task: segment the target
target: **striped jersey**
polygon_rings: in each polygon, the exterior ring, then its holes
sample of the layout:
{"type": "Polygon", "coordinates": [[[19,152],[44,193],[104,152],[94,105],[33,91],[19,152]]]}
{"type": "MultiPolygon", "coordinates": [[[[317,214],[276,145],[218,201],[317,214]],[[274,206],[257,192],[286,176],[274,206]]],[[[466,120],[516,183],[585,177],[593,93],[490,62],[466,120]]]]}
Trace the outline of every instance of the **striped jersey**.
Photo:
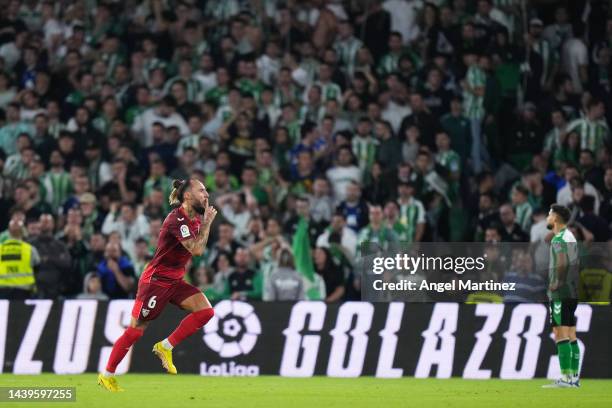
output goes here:
{"type": "Polygon", "coordinates": [[[554,152],[561,147],[561,137],[562,129],[554,127],[545,135],[544,142],[544,146],[543,150],[547,152],[554,152]]]}
{"type": "Polygon", "coordinates": [[[552,73],[552,69],[554,65],[558,63],[559,59],[559,55],[557,51],[553,48],[549,41],[544,39],[540,39],[533,44],[533,50],[542,57],[543,65],[543,70],[541,79],[540,83],[542,85],[546,84],[549,80],[552,73]]]}
{"type": "Polygon", "coordinates": [[[415,238],[417,224],[425,223],[425,210],[423,204],[418,200],[412,197],[408,202],[403,204],[398,201],[400,209],[400,215],[399,222],[406,228],[405,237],[408,242],[413,242],[415,238]]]}
{"type": "Polygon", "coordinates": [[[398,71],[399,67],[399,61],[403,55],[407,55],[410,59],[416,69],[419,69],[423,63],[420,56],[416,53],[410,49],[405,49],[399,53],[387,53],[381,58],[379,63],[377,67],[377,72],[381,75],[385,75],[394,72],[398,71]]]}
{"type": "Polygon", "coordinates": [[[72,183],[69,172],[64,171],[56,172],[52,171],[48,171],[43,178],[42,182],[47,192],[46,197],[47,202],[51,205],[54,210],[59,209],[68,198],[72,190],[72,183]]]}
{"type": "Polygon", "coordinates": [[[175,154],[175,156],[179,157],[183,155],[184,150],[187,148],[194,148],[197,152],[199,149],[199,143],[202,136],[199,134],[191,134],[183,137],[179,140],[175,154]]]}
{"type": "Polygon", "coordinates": [[[398,242],[398,238],[394,230],[384,225],[375,231],[370,224],[359,231],[358,238],[359,248],[361,248],[361,244],[366,243],[377,244],[385,250],[389,249],[389,244],[392,243],[398,242]]]}
{"type": "Polygon", "coordinates": [[[514,205],[514,209],[516,214],[516,221],[523,230],[523,231],[528,232],[530,231],[531,223],[532,223],[531,219],[533,212],[532,208],[528,201],[524,201],[526,202],[514,205]]]}
{"type": "Polygon", "coordinates": [[[377,70],[380,75],[384,75],[392,73],[397,71],[399,64],[400,54],[386,53],[381,59],[378,65],[377,70]]]}
{"type": "Polygon", "coordinates": [[[280,88],[275,87],[273,100],[274,105],[280,108],[284,105],[288,103],[293,103],[296,101],[300,100],[302,95],[302,91],[298,87],[294,85],[290,85],[287,93],[281,92],[280,88]]]}
{"type": "Polygon", "coordinates": [[[4,168],[4,175],[11,177],[16,180],[22,180],[27,179],[30,175],[30,170],[29,166],[25,164],[22,160],[21,155],[17,153],[9,156],[6,160],[4,168]]]}
{"type": "MultiPolygon", "coordinates": [[[[484,103],[484,96],[479,96],[464,89],[463,96],[463,100],[464,114],[471,119],[481,119],[485,116],[484,103]]],[[[486,74],[481,68],[476,65],[469,66],[465,79],[471,89],[480,88],[484,88],[486,83],[486,74]]]]}
{"type": "Polygon", "coordinates": [[[179,76],[175,76],[167,81],[165,85],[165,92],[170,93],[171,88],[174,83],[181,80],[185,83],[186,87],[186,92],[188,101],[193,102],[200,102],[204,100],[203,88],[201,82],[193,78],[185,79],[179,76]]]}
{"type": "Polygon", "coordinates": [[[356,57],[358,50],[363,47],[362,41],[353,36],[343,41],[337,41],[334,45],[334,50],[338,53],[340,62],[345,68],[347,72],[353,72],[355,61],[356,63],[356,57]]]}
{"type": "Polygon", "coordinates": [[[356,134],[352,141],[352,150],[357,159],[359,167],[363,174],[369,173],[375,161],[377,149],[379,144],[378,140],[371,137],[363,137],[356,134]]]}
{"type": "Polygon", "coordinates": [[[106,74],[106,78],[113,78],[116,69],[118,65],[125,63],[125,56],[120,53],[116,52],[117,53],[103,53],[100,58],[105,62],[107,67],[106,74]]]}
{"type": "Polygon", "coordinates": [[[585,117],[583,118],[574,120],[567,125],[567,132],[577,132],[580,137],[580,141],[581,149],[587,149],[596,152],[602,148],[607,141],[609,136],[609,130],[607,125],[604,120],[592,121],[585,117]]]}
{"type": "MultiPolygon", "coordinates": [[[[319,86],[321,90],[321,95],[323,100],[326,101],[334,99],[341,103],[342,103],[342,92],[341,88],[338,84],[331,82],[324,83],[317,81],[315,84],[319,86]]],[[[305,97],[305,101],[308,94],[309,88],[304,93],[305,97]]]]}

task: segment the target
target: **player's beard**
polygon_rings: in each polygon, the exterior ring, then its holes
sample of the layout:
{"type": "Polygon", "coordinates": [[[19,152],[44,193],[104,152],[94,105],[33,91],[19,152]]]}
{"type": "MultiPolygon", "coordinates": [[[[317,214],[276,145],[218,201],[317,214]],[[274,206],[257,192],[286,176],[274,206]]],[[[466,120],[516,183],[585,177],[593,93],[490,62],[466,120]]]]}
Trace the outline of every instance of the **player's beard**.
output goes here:
{"type": "Polygon", "coordinates": [[[204,215],[205,211],[205,207],[202,205],[198,203],[194,203],[192,207],[194,211],[200,215],[204,215]]]}

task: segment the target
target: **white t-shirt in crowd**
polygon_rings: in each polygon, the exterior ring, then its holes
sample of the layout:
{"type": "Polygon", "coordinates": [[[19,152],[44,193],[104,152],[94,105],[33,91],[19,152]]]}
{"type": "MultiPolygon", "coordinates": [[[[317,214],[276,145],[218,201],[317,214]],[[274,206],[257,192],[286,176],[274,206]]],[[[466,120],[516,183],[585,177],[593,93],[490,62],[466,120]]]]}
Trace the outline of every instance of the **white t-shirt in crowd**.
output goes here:
{"type": "Polygon", "coordinates": [[[361,171],[357,166],[351,165],[353,166],[344,167],[336,166],[328,170],[326,174],[328,179],[332,185],[335,201],[338,203],[345,200],[346,196],[346,189],[349,183],[353,181],[359,183],[361,182],[361,178],[362,176],[361,171]]]}
{"type": "Polygon", "coordinates": [[[575,91],[581,93],[583,92],[583,88],[579,73],[579,67],[588,64],[588,51],[586,46],[583,41],[577,38],[571,38],[565,42],[562,48],[562,67],[564,67],[566,72],[571,78],[573,86],[575,91]]]}
{"type": "Polygon", "coordinates": [[[383,3],[382,7],[391,15],[391,30],[401,32],[403,43],[406,45],[418,37],[420,30],[416,20],[423,3],[421,0],[388,0],[383,3]]]}

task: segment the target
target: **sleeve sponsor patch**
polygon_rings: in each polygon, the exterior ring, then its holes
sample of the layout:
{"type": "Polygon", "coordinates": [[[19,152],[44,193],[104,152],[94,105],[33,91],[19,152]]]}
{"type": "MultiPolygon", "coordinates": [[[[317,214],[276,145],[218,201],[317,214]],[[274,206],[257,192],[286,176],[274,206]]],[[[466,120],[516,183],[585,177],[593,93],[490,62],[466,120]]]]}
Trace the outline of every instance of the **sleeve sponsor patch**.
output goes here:
{"type": "Polygon", "coordinates": [[[188,226],[183,224],[183,225],[180,226],[180,232],[182,237],[185,238],[190,236],[191,234],[189,229],[188,226]]]}

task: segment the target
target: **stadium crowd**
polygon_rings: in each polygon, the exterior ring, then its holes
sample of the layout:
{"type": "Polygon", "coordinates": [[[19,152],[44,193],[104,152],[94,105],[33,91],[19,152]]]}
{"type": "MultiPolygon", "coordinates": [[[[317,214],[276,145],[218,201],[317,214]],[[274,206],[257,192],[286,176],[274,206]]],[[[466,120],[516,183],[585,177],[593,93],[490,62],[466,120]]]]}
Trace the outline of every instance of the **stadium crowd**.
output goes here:
{"type": "MultiPolygon", "coordinates": [[[[386,244],[402,241],[542,242],[546,234],[545,215],[553,202],[570,206],[575,233],[586,241],[609,241],[612,218],[612,163],[610,155],[612,18],[609,1],[561,2],[506,0],[277,0],[148,0],[106,1],[87,0],[39,1],[0,0],[0,219],[0,298],[122,298],[134,296],[137,280],[154,251],[174,179],[197,178],[204,182],[219,213],[205,255],[192,261],[187,278],[212,298],[287,300],[309,297],[302,280],[304,257],[295,255],[296,243],[305,232],[323,298],[328,302],[359,299],[358,245],[363,241],[386,244]]],[[[522,269],[514,274],[515,279],[540,280],[522,269]]]]}

